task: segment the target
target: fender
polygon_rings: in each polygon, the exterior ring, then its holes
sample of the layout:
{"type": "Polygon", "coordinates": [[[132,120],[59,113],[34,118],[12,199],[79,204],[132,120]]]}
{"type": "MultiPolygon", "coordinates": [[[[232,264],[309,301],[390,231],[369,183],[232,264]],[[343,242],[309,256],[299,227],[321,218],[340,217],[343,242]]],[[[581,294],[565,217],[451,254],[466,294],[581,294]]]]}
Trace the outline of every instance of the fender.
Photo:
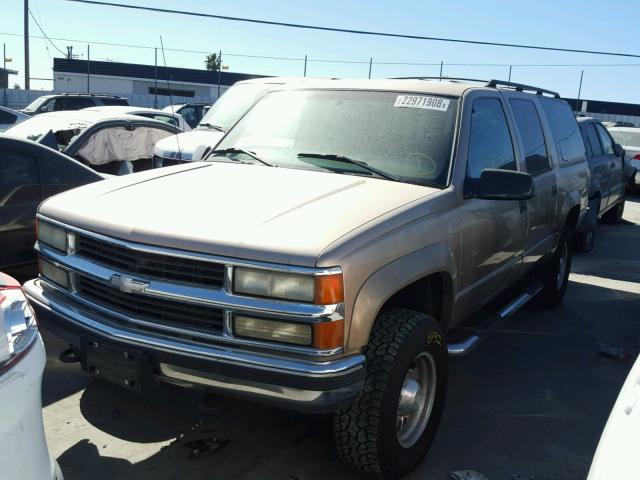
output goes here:
{"type": "Polygon", "coordinates": [[[580,212],[578,219],[578,225],[586,212],[587,198],[586,198],[583,206],[582,198],[579,192],[574,190],[567,192],[563,199],[563,202],[559,209],[558,226],[560,232],[564,227],[566,219],[570,210],[575,206],[579,206],[580,212]]]}
{"type": "Polygon", "coordinates": [[[457,277],[457,271],[454,252],[446,246],[439,243],[420,249],[399,258],[379,269],[368,278],[359,291],[355,301],[349,331],[348,346],[349,350],[361,348],[368,343],[371,329],[382,307],[391,296],[405,287],[420,279],[435,273],[446,274],[447,279],[444,283],[444,295],[441,321],[446,332],[451,314],[454,285],[457,277]]]}

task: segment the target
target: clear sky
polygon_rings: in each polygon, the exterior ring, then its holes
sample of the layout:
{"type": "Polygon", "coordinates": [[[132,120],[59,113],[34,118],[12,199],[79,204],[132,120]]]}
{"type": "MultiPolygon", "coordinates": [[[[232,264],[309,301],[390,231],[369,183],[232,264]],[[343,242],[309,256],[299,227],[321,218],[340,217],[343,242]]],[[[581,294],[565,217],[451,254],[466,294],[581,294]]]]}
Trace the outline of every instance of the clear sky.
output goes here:
{"type": "MultiPolygon", "coordinates": [[[[304,62],[231,56],[224,53],[299,58],[309,55],[308,76],[367,77],[369,57],[374,59],[372,77],[438,75],[439,66],[376,65],[380,62],[444,63],[444,75],[478,78],[508,78],[508,66],[454,66],[447,63],[480,64],[513,64],[512,80],[553,89],[568,97],[577,96],[580,71],[585,69],[581,98],[640,103],[640,59],[584,54],[574,54],[365,36],[328,32],[312,31],[80,4],[59,0],[30,0],[31,10],[49,37],[105,42],[159,46],[161,34],[166,48],[223,52],[223,61],[231,71],[271,75],[302,75],[304,62]],[[524,64],[624,64],[633,66],[583,66],[543,67],[517,66],[524,64]],[[364,63],[325,63],[313,59],[359,61],[364,63]]],[[[413,0],[327,0],[314,2],[298,0],[120,0],[134,4],[277,21],[421,35],[640,54],[640,0],[543,0],[528,2],[459,0],[455,1],[413,0]]],[[[7,67],[21,71],[12,81],[24,86],[22,37],[4,34],[22,34],[23,0],[0,0],[0,42],[6,42],[7,56],[14,59],[7,67]]],[[[91,44],[92,59],[154,64],[154,50],[91,44]]],[[[61,54],[43,39],[31,39],[31,77],[52,78],[52,58],[61,54]]],[[[205,55],[201,53],[182,53],[168,51],[165,58],[168,66],[203,68],[205,55]]],[[[67,45],[73,45],[75,53],[86,59],[86,43],[54,40],[55,45],[65,52],[67,45]]],[[[52,81],[32,80],[32,88],[51,88],[52,81]]],[[[36,24],[30,20],[31,35],[41,35],[36,24]]]]}

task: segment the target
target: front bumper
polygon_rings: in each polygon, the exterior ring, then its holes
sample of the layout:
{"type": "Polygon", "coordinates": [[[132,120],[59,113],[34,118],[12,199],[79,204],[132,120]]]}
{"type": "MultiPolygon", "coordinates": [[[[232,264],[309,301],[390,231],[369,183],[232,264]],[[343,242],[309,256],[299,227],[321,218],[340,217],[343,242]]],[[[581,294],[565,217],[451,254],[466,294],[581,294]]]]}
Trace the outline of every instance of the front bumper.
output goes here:
{"type": "Polygon", "coordinates": [[[364,380],[364,355],[356,355],[329,361],[312,361],[266,354],[259,352],[179,340],[123,327],[100,317],[99,313],[90,310],[55,292],[43,289],[39,279],[26,282],[24,289],[35,311],[40,323],[75,347],[81,347],[83,337],[88,336],[122,349],[133,348],[144,353],[149,359],[152,366],[148,374],[156,380],[194,388],[209,389],[302,411],[329,412],[356,395],[362,388],[364,380]]]}

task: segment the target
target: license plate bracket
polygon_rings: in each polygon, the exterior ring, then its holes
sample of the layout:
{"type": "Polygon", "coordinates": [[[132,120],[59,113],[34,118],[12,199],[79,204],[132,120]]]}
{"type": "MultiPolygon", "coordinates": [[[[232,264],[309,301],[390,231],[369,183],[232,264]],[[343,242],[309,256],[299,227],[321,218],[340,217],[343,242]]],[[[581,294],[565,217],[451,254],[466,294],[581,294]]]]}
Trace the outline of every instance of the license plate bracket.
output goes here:
{"type": "Polygon", "coordinates": [[[99,378],[119,385],[134,391],[141,392],[142,372],[142,362],[143,354],[139,351],[126,347],[108,344],[96,339],[86,338],[82,338],[81,347],[83,361],[82,364],[83,370],[93,377],[99,378]]]}

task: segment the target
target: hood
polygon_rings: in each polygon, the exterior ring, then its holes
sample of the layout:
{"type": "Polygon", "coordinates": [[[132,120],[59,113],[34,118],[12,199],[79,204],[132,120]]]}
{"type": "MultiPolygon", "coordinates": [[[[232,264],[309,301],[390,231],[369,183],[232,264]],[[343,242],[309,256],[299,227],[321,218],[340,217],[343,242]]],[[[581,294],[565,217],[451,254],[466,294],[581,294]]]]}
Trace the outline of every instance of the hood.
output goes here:
{"type": "Polygon", "coordinates": [[[225,133],[214,130],[204,129],[198,129],[182,133],[168,137],[156,143],[154,154],[162,158],[181,159],[185,161],[199,161],[202,153],[207,146],[215,147],[224,135],[225,133]],[[194,158],[194,154],[200,145],[204,147],[200,149],[198,158],[194,158]]]}
{"type": "Polygon", "coordinates": [[[232,163],[198,162],[198,163],[158,169],[99,182],[56,195],[43,203],[38,211],[45,216],[91,231],[131,241],[232,257],[313,267],[317,258],[324,248],[359,226],[403,205],[439,191],[432,188],[359,176],[232,163]]]}

